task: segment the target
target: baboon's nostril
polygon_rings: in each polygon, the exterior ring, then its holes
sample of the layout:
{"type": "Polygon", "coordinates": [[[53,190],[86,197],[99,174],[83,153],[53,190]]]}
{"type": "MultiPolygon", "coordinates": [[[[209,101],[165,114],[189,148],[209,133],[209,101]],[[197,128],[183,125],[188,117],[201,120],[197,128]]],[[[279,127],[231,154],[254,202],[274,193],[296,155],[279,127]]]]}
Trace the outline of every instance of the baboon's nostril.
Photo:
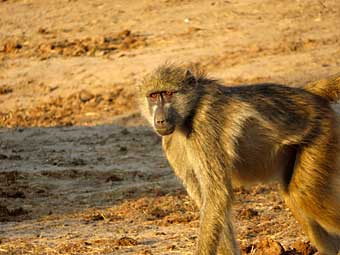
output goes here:
{"type": "Polygon", "coordinates": [[[154,121],[155,125],[161,128],[165,127],[165,126],[167,123],[166,119],[166,115],[164,111],[163,107],[158,107],[155,111],[154,121]]]}
{"type": "Polygon", "coordinates": [[[164,119],[157,119],[156,121],[156,125],[159,127],[165,127],[166,125],[166,120],[164,119]]]}

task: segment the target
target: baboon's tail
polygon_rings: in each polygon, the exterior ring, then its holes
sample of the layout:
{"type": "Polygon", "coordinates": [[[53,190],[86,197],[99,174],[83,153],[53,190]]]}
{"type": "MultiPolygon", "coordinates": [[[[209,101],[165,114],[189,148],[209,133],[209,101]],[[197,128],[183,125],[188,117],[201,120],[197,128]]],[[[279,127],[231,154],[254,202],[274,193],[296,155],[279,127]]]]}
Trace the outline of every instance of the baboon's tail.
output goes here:
{"type": "Polygon", "coordinates": [[[306,84],[303,88],[308,91],[312,93],[320,96],[325,98],[331,102],[337,102],[340,98],[340,73],[338,73],[334,75],[327,78],[306,84]]]}

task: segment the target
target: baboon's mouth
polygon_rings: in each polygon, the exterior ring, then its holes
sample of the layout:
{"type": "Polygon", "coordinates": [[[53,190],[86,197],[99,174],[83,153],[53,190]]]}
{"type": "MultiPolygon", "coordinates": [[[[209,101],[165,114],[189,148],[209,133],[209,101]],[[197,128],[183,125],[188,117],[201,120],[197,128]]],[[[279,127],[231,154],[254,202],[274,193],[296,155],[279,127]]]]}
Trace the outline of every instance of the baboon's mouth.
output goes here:
{"type": "Polygon", "coordinates": [[[169,135],[173,133],[175,129],[175,127],[170,127],[166,128],[157,128],[155,129],[158,134],[162,136],[164,136],[169,135]]]}

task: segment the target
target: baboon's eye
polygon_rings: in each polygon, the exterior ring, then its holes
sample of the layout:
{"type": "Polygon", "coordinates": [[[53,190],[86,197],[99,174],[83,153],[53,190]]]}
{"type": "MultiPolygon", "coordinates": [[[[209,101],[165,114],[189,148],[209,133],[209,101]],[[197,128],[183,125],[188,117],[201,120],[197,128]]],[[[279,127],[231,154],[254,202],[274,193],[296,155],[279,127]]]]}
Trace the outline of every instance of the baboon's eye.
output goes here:
{"type": "Polygon", "coordinates": [[[149,96],[150,99],[154,101],[157,99],[158,95],[157,93],[151,93],[149,96]]]}
{"type": "Polygon", "coordinates": [[[174,92],[170,91],[169,91],[162,92],[165,94],[165,96],[169,97],[173,96],[174,92]]]}

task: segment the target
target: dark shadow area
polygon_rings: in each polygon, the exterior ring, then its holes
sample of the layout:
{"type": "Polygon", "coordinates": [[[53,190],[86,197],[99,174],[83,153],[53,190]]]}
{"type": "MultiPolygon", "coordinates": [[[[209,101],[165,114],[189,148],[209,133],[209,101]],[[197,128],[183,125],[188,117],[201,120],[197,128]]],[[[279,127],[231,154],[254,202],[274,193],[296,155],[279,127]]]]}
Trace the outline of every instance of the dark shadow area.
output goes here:
{"type": "MultiPolygon", "coordinates": [[[[108,125],[104,126],[84,127],[73,127],[0,129],[0,146],[0,221],[14,221],[26,219],[34,219],[41,216],[74,211],[89,207],[104,206],[110,206],[124,199],[138,197],[153,194],[152,189],[169,178],[175,179],[162,153],[160,139],[149,128],[141,127],[123,127],[115,125],[108,125]]],[[[161,194],[167,193],[165,184],[164,191],[156,191],[161,194]]]]}
{"type": "MultiPolygon", "coordinates": [[[[0,130],[0,252],[15,254],[30,252],[36,254],[43,254],[49,251],[53,254],[110,254],[114,251],[120,254],[133,254],[155,250],[160,252],[171,249],[180,253],[191,251],[197,237],[196,233],[199,215],[198,210],[172,172],[162,152],[160,138],[148,127],[125,127],[117,125],[105,125],[88,127],[21,128],[0,130]],[[180,247],[173,243],[181,243],[180,247]]],[[[286,209],[275,185],[267,186],[260,185],[248,190],[241,188],[235,188],[236,199],[234,209],[234,214],[238,236],[245,254],[251,254],[257,239],[270,236],[272,230],[277,228],[280,236],[286,236],[285,231],[295,237],[301,235],[294,219],[286,209]],[[291,234],[291,229],[281,228],[285,223],[296,231],[291,234]]]]}

